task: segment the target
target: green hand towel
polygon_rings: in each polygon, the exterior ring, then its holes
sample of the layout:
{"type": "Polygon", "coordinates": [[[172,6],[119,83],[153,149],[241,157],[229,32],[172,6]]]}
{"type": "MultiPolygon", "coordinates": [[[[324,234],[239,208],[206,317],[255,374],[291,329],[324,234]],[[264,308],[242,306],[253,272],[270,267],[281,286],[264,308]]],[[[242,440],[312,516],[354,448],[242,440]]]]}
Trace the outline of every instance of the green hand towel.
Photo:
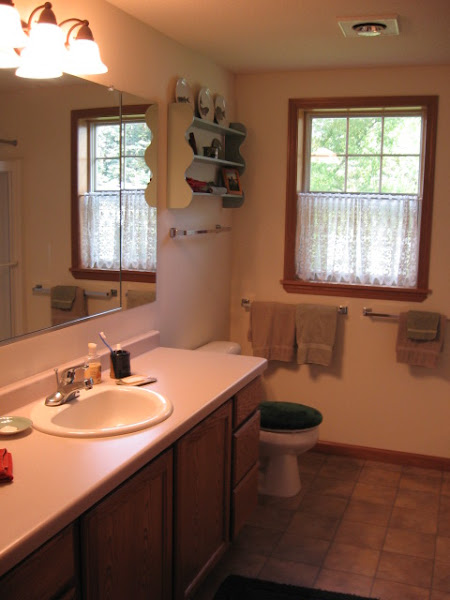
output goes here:
{"type": "Polygon", "coordinates": [[[439,313],[420,311],[409,311],[407,314],[407,335],[408,339],[416,340],[429,341],[436,339],[438,332],[440,317],[439,313]]]}

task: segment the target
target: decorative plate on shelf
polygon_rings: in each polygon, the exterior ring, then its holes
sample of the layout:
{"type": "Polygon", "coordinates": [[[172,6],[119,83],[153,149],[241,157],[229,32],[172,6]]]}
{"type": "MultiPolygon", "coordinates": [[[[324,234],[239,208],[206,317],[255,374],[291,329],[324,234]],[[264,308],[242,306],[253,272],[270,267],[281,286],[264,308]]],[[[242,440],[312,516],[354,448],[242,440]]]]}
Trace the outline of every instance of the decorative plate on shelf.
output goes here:
{"type": "Polygon", "coordinates": [[[193,94],[191,88],[187,82],[185,78],[178,78],[176,85],[176,102],[181,103],[190,104],[194,109],[194,99],[193,94]]]}
{"type": "Polygon", "coordinates": [[[226,115],[226,102],[224,97],[218,94],[215,99],[215,119],[218,124],[224,127],[228,127],[229,124],[226,115]]]}
{"type": "Polygon", "coordinates": [[[210,90],[207,88],[201,88],[198,97],[198,108],[199,116],[203,119],[213,122],[214,120],[214,105],[210,90]]]}

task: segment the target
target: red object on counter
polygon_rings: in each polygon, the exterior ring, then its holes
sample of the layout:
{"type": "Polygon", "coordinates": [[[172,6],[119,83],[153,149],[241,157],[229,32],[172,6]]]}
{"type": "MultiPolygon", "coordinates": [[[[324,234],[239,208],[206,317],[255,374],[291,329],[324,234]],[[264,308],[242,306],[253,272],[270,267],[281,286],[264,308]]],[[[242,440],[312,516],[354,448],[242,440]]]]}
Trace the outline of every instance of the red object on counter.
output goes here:
{"type": "Polygon", "coordinates": [[[0,482],[9,482],[13,480],[13,470],[12,455],[8,452],[6,448],[0,450],[0,482]]]}

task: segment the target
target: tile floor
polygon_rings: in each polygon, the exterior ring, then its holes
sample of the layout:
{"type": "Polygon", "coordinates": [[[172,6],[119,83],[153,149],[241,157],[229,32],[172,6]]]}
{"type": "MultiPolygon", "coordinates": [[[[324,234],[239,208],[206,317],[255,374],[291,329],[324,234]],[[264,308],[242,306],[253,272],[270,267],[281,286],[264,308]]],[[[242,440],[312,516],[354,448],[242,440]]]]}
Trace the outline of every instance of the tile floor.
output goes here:
{"type": "Polygon", "coordinates": [[[303,586],[320,588],[385,600],[450,600],[450,472],[412,467],[322,454],[312,451],[301,456],[300,469],[303,487],[298,496],[288,499],[261,496],[256,510],[220,563],[196,595],[195,600],[211,600],[221,580],[231,573],[303,586]]]}

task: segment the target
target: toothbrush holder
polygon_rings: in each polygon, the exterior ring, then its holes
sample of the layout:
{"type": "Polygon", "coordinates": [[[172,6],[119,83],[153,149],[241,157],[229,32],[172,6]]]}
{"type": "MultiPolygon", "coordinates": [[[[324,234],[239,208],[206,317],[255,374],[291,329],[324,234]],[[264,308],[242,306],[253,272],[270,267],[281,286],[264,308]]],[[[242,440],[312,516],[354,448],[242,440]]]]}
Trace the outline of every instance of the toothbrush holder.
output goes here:
{"type": "Polygon", "coordinates": [[[123,350],[114,350],[110,355],[111,370],[110,374],[112,378],[117,379],[121,379],[127,377],[131,375],[130,364],[130,352],[123,350]]]}

